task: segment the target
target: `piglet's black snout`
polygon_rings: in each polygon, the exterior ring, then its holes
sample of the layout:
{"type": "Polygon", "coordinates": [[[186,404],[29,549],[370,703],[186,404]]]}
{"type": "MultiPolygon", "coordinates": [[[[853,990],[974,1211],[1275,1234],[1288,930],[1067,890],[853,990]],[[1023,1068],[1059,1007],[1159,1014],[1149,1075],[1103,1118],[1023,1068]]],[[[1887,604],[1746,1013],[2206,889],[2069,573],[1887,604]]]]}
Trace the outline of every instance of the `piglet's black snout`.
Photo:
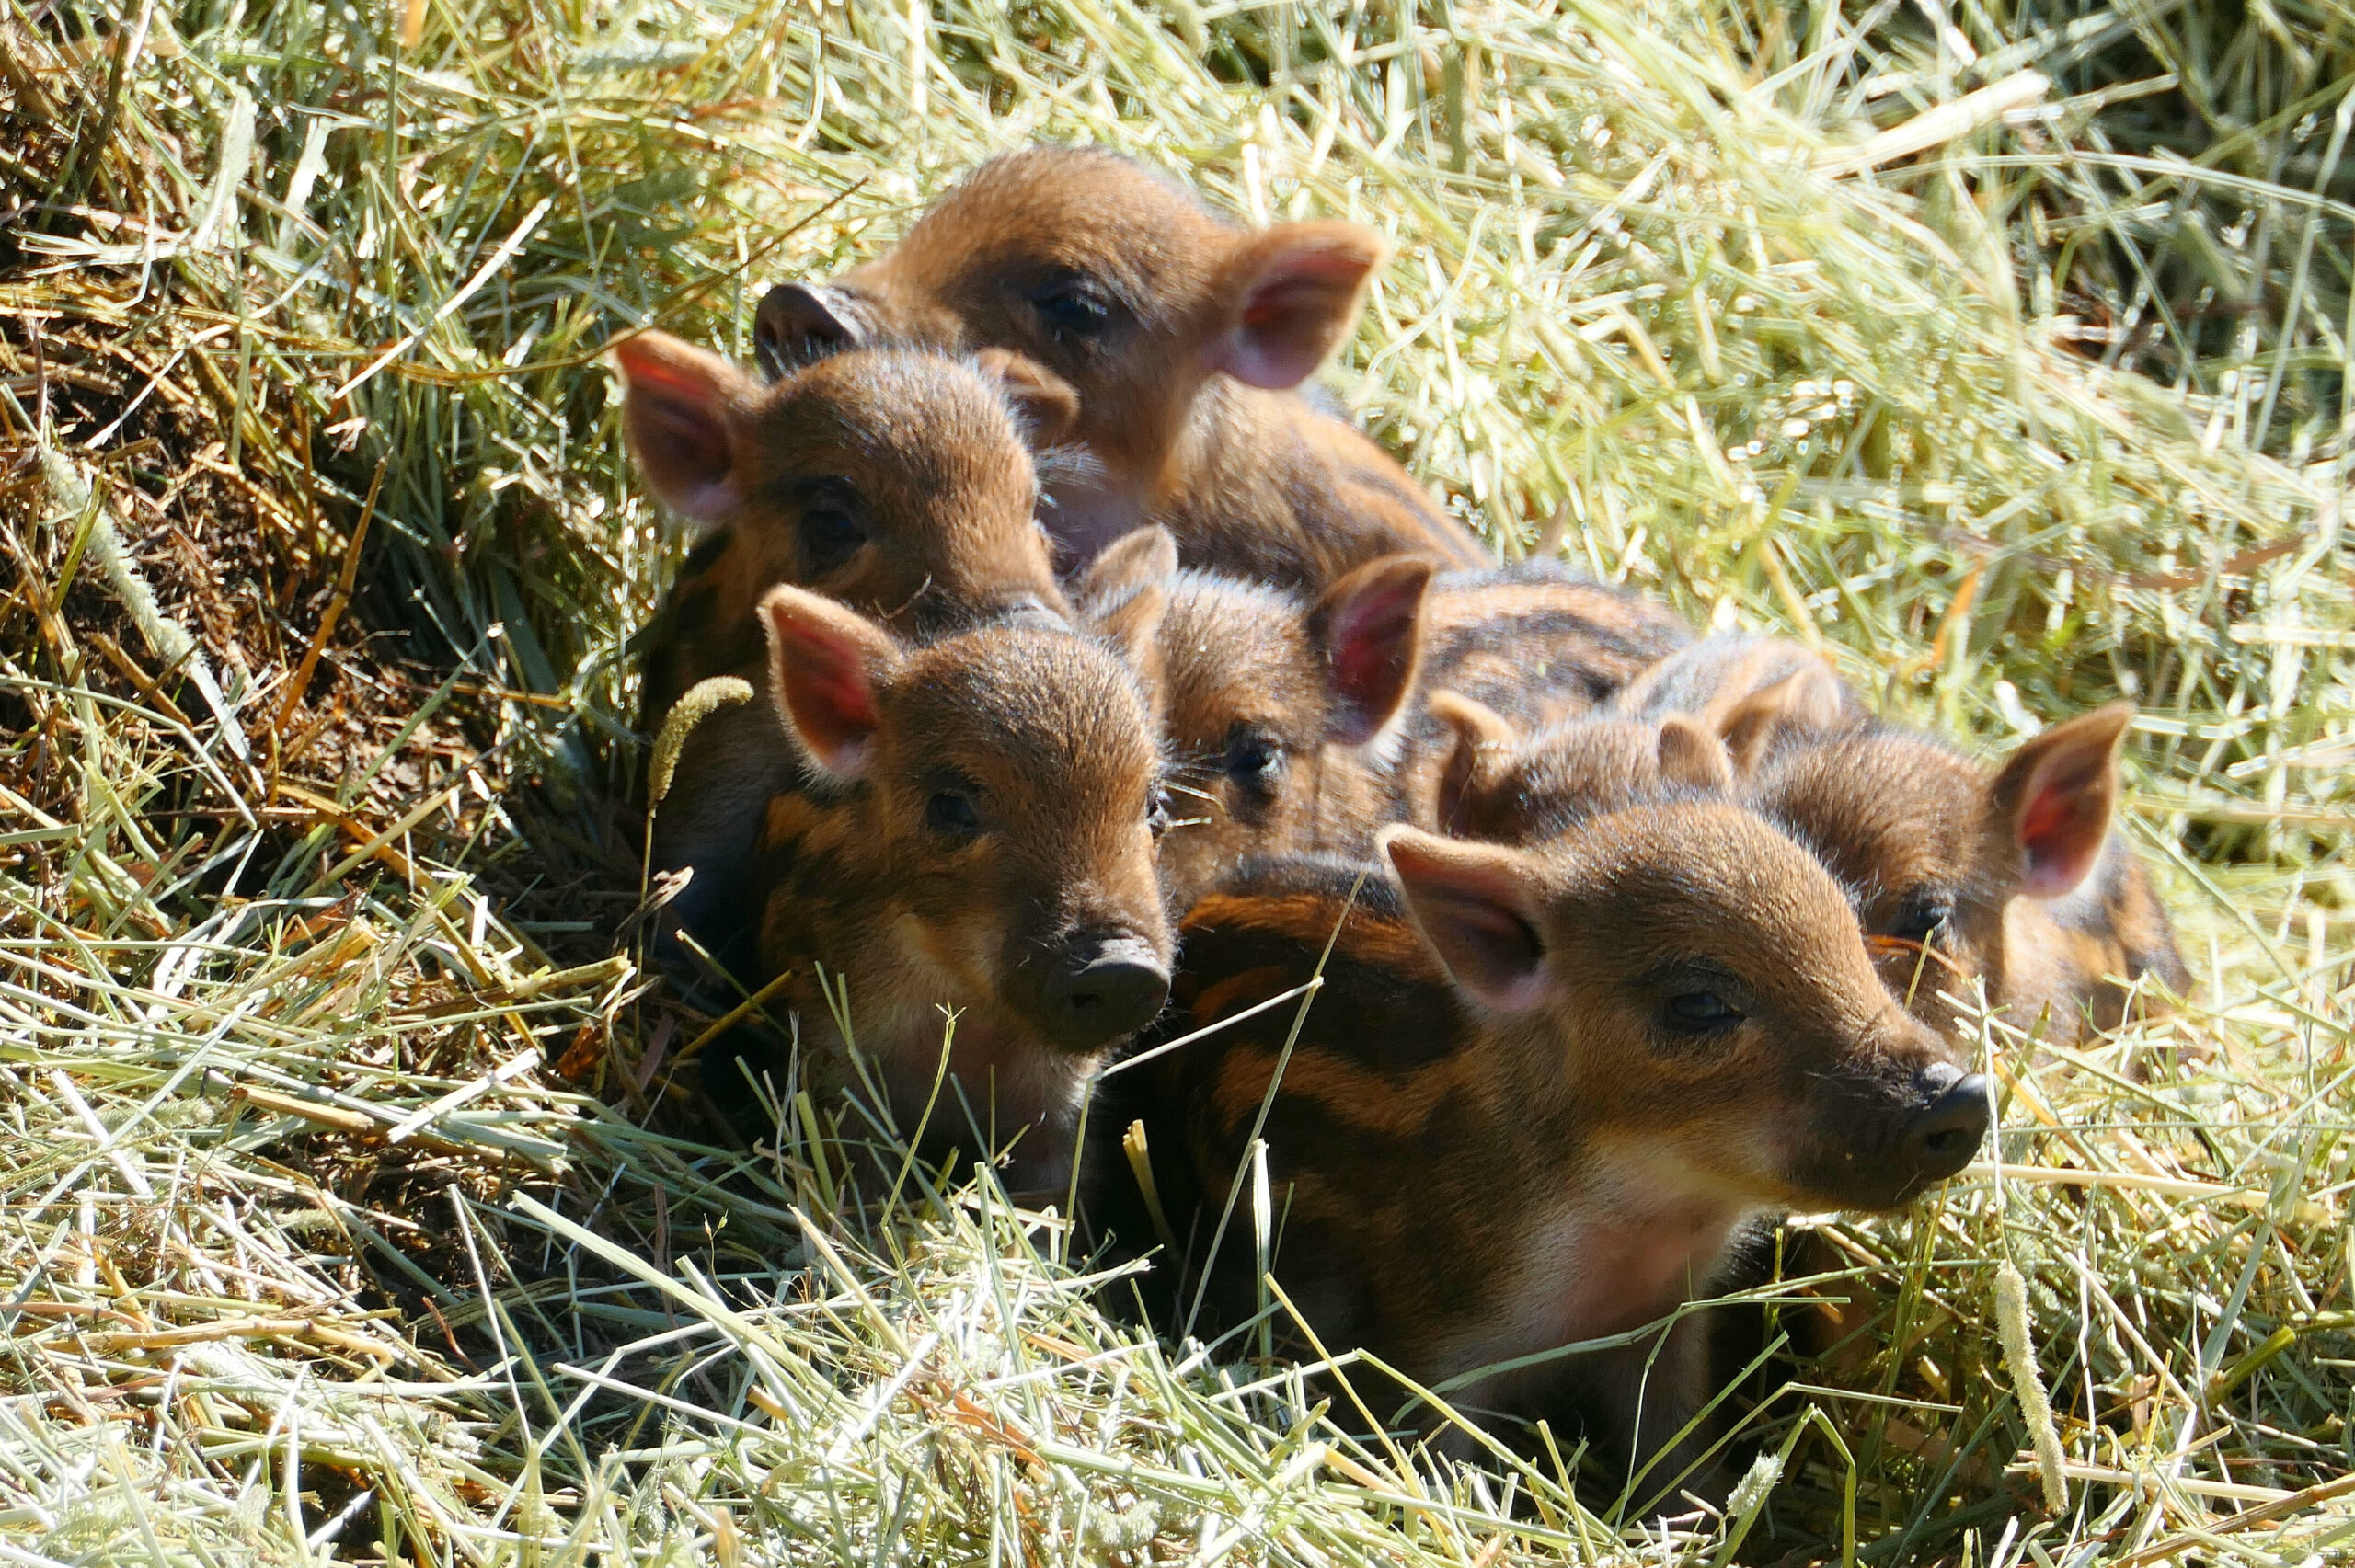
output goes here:
{"type": "Polygon", "coordinates": [[[1144,1026],[1160,1012],[1166,1000],[1170,982],[1169,971],[1144,942],[1132,936],[1075,942],[1065,950],[1043,990],[1046,1007],[1055,1041],[1065,1049],[1083,1052],[1100,1048],[1144,1026]]]}
{"type": "Polygon", "coordinates": [[[1967,1166],[1979,1150],[1990,1125],[1989,1082],[1983,1075],[1974,1073],[1954,1081],[1913,1117],[1905,1128],[1903,1150],[1917,1182],[1928,1183],[1952,1176],[1967,1166]]]}

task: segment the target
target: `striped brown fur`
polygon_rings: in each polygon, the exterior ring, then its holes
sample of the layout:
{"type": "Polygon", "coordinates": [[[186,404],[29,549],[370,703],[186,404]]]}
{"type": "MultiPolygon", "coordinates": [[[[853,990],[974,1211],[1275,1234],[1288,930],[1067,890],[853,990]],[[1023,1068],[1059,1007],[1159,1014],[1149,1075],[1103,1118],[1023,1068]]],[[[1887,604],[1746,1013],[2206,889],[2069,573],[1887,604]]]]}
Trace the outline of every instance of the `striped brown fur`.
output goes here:
{"type": "Polygon", "coordinates": [[[781,978],[815,1082],[835,1091],[854,1082],[823,987],[845,988],[851,1028],[902,1132],[913,1133],[930,1099],[946,1037],[954,1039],[930,1143],[963,1136],[970,1104],[994,1149],[1021,1133],[1007,1182],[1017,1191],[1056,1189],[1069,1176],[1071,1118],[1086,1079],[1119,1040],[1151,1020],[1165,997],[1173,943],[1155,871],[1155,841],[1164,820],[1161,755],[1144,692],[1116,646],[1072,630],[1004,621],[913,644],[819,596],[783,587],[764,599],[778,714],[802,761],[803,786],[772,795],[760,826],[761,973],[781,978]],[[1107,970],[1117,971],[1118,993],[1101,990],[1107,970]]]}
{"type": "Polygon", "coordinates": [[[1343,222],[1294,223],[1246,231],[1215,215],[1178,184],[1101,148],[1038,147],[989,161],[933,206],[887,256],[823,284],[782,284],[763,301],[758,323],[764,355],[780,370],[851,343],[911,342],[958,352],[991,347],[1020,356],[1076,402],[1072,437],[1092,458],[1089,473],[1055,485],[1043,518],[1071,567],[1142,522],[1168,526],[1186,563],[1295,587],[1320,587],[1363,562],[1401,550],[1424,551],[1447,567],[1477,567],[1488,558],[1481,544],[1371,440],[1295,392],[1355,326],[1365,282],[1387,249],[1378,233],[1343,222]]]}
{"type": "Polygon", "coordinates": [[[1470,691],[1529,723],[1591,708],[1690,635],[1674,614],[1638,597],[1531,565],[1430,577],[1419,556],[1396,556],[1367,564],[1315,598],[1205,574],[1181,573],[1173,589],[1160,643],[1166,726],[1176,761],[1177,826],[1164,846],[1164,866],[1178,907],[1252,853],[1317,851],[1362,855],[1386,821],[1433,822],[1437,773],[1451,737],[1419,695],[1427,690],[1470,691]]]}
{"type": "MultiPolygon", "coordinates": [[[[1163,1038],[1207,1027],[1307,979],[1339,933],[1265,1122],[1278,1278],[1330,1351],[1363,1346],[1426,1387],[1455,1378],[1458,1408],[1580,1425],[1622,1460],[1660,1450],[1701,1406],[1707,1372],[1702,1314],[1629,1344],[1519,1371],[1470,1375],[1493,1364],[1660,1322],[1710,1290],[1739,1232],[1761,1214],[1797,1208],[1890,1208],[1966,1161],[1985,1125],[1984,1083],[1961,1074],[1957,1050],[1906,1015],[1877,979],[1842,890],[1805,851],[1748,811],[1698,795],[1629,806],[1534,849],[1467,844],[1396,827],[1382,841],[1390,864],[1368,877],[1351,907],[1352,863],[1313,855],[1247,863],[1192,909],[1163,1038]]],[[[1142,1119],[1155,1185],[1182,1257],[1160,1264],[1156,1303],[1182,1320],[1297,1011],[1287,1004],[1109,1079],[1098,1122],[1109,1139],[1142,1119]]],[[[1208,1266],[1208,1328],[1241,1322],[1258,1301],[1247,1196],[1208,1266]]],[[[1134,1192],[1110,1189],[1104,1223],[1125,1242],[1151,1244],[1152,1223],[1134,1192]]],[[[1660,1485],[1699,1462],[1701,1444],[1683,1444],[1651,1479],[1660,1485]]]]}

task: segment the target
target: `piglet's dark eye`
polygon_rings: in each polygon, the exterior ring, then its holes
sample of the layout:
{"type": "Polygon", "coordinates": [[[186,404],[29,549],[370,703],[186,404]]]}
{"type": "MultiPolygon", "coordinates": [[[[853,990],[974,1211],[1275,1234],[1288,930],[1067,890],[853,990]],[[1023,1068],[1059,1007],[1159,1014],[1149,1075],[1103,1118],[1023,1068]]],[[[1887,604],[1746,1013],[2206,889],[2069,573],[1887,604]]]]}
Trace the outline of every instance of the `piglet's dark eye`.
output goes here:
{"type": "Polygon", "coordinates": [[[1101,331],[1109,317],[1109,304],[1101,291],[1086,279],[1075,278],[1056,282],[1032,296],[1031,304],[1044,325],[1059,338],[1066,334],[1086,338],[1101,331]]]}
{"type": "Polygon", "coordinates": [[[1665,1022],[1675,1031],[1691,1034],[1711,1033],[1729,1027],[1741,1021],[1743,1014],[1716,993],[1708,991],[1693,991],[1670,996],[1664,1006],[1665,1022]]]}
{"type": "Polygon", "coordinates": [[[926,804],[926,825],[933,831],[951,838],[969,838],[980,832],[981,824],[977,810],[970,798],[957,792],[942,791],[933,795],[926,804]]]}
{"type": "Polygon", "coordinates": [[[802,543],[813,567],[821,571],[837,565],[866,542],[866,533],[847,512],[833,509],[818,509],[804,512],[800,531],[802,543]]]}
{"type": "Polygon", "coordinates": [[[1148,796],[1146,815],[1147,825],[1154,836],[1157,838],[1166,831],[1172,821],[1170,796],[1165,788],[1155,787],[1148,796]]]}
{"type": "Polygon", "coordinates": [[[1955,910],[1951,900],[1937,894],[1916,894],[1909,898],[1887,934],[1908,942],[1927,943],[1951,921],[1955,910]]]}
{"type": "Polygon", "coordinates": [[[1223,769],[1229,776],[1246,784],[1265,784],[1282,765],[1283,754],[1281,744],[1271,737],[1244,732],[1231,738],[1223,763],[1223,769]]]}
{"type": "Polygon", "coordinates": [[[837,568],[869,538],[859,518],[856,499],[845,486],[831,482],[818,487],[804,503],[798,527],[798,536],[807,569],[815,577],[837,568]]]}

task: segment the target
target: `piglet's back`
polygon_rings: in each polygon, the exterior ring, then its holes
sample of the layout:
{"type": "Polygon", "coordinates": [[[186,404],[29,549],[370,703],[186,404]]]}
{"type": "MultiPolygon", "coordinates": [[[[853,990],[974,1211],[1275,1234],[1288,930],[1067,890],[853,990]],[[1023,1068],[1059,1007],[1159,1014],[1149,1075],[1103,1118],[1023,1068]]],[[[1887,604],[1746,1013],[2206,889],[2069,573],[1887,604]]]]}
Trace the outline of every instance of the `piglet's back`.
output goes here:
{"type": "MultiPolygon", "coordinates": [[[[1412,1149],[1418,1170],[1444,1184],[1453,1170],[1474,1181],[1484,1162],[1457,1159],[1492,1131],[1468,1104],[1451,1101],[1451,1081],[1468,1022],[1445,977],[1405,914],[1395,882],[1365,863],[1332,855],[1266,856],[1246,863],[1185,917],[1169,1012],[1136,1046],[1138,1052],[1230,1020],[1323,972],[1307,1034],[1296,1047],[1264,1130],[1272,1149],[1315,1151],[1312,1161],[1287,1162],[1286,1283],[1311,1293],[1313,1321],[1341,1333],[1376,1333],[1375,1303],[1348,1261],[1370,1228],[1398,1242],[1377,1255],[1394,1288],[1405,1288],[1404,1276],[1429,1265],[1434,1288],[1457,1268],[1465,1239],[1420,1233],[1419,1215],[1444,1226],[1453,1207],[1403,1202],[1395,1180],[1399,1160],[1412,1149]]],[[[1159,1201],[1183,1245],[1143,1279],[1146,1303],[1158,1323],[1190,1300],[1226,1191],[1220,1178],[1235,1171],[1299,1008],[1291,1001],[1104,1082],[1093,1117],[1108,1173],[1094,1217],[1124,1253],[1154,1246],[1158,1230],[1117,1144],[1133,1121],[1142,1121],[1159,1201]]],[[[1253,1310],[1248,1214],[1224,1241],[1212,1269],[1207,1322],[1231,1324],[1253,1310]]]]}
{"type": "Polygon", "coordinates": [[[1533,724],[1606,703],[1626,684],[1693,641],[1692,626],[1667,605],[1640,594],[1602,583],[1545,563],[1528,561],[1471,572],[1448,573],[1434,581],[1421,680],[1424,691],[1455,691],[1533,724]]]}
{"type": "Polygon", "coordinates": [[[1490,562],[1487,549],[1369,436],[1307,400],[1214,380],[1199,395],[1166,486],[1144,515],[1172,529],[1186,562],[1262,581],[1310,589],[1332,582],[1354,567],[1390,554],[1411,550],[1453,570],[1477,570],[1490,562]]]}

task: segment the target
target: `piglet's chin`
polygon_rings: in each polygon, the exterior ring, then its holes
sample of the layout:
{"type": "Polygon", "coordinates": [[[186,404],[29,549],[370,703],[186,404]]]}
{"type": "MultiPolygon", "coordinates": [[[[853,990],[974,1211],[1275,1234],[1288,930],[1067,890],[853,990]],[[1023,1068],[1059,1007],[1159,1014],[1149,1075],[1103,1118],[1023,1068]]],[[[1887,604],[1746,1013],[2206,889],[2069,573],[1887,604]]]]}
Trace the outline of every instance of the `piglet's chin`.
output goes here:
{"type": "Polygon", "coordinates": [[[968,1112],[1002,1143],[1021,1127],[1060,1125],[1073,1118],[1086,1080],[1098,1059],[1076,1059],[1049,1047],[1028,1023],[994,1006],[963,1006],[933,1010],[925,1020],[907,1019],[888,1033],[860,1031],[860,1048],[880,1062],[894,1116],[904,1133],[912,1133],[930,1104],[929,1130],[952,1139],[962,1131],[968,1112]]]}
{"type": "Polygon", "coordinates": [[[1819,1152],[1804,1168],[1791,1173],[1797,1207],[1812,1212],[1886,1212],[1902,1208],[1932,1189],[1951,1172],[1868,1159],[1857,1152],[1827,1150],[1819,1152]]]}

